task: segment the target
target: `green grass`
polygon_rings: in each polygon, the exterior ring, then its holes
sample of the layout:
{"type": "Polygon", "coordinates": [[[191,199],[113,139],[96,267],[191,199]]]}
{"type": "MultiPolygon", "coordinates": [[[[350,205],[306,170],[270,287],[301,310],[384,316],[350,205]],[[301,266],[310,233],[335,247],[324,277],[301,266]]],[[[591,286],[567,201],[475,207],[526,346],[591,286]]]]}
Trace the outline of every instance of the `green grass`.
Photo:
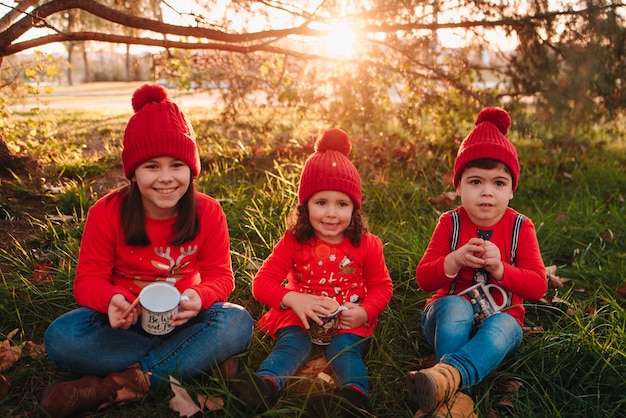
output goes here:
{"type": "MultiPolygon", "coordinates": [[[[624,285],[626,258],[626,204],[626,152],[622,141],[607,141],[594,147],[575,143],[566,148],[546,147],[534,140],[518,141],[522,170],[520,185],[511,205],[530,217],[536,225],[545,265],[557,264],[559,276],[572,279],[563,289],[549,289],[549,293],[564,301],[555,304],[527,303],[527,326],[543,327],[543,331],[528,333],[518,353],[476,387],[477,413],[484,418],[492,411],[503,417],[620,417],[626,409],[622,388],[626,387],[626,327],[625,300],[614,290],[624,285]],[[517,390],[507,390],[509,382],[516,382],[517,390]]],[[[31,341],[39,345],[49,322],[76,306],[71,290],[84,218],[89,206],[103,193],[94,191],[93,184],[103,172],[119,171],[119,149],[126,116],[103,114],[103,124],[97,124],[99,115],[86,112],[82,115],[52,111],[36,116],[22,115],[32,125],[20,137],[8,138],[15,146],[44,156],[50,168],[48,181],[64,187],[64,193],[52,195],[34,191],[16,180],[3,181],[2,186],[44,202],[50,213],[74,214],[75,222],[59,224],[45,220],[42,213],[23,213],[9,201],[0,203],[12,216],[29,219],[37,236],[29,242],[15,242],[10,250],[0,251],[0,339],[18,327],[13,344],[31,341]],[[48,261],[53,267],[48,281],[33,282],[34,265],[48,261]],[[69,144],[71,152],[61,152],[62,144],[69,144]]],[[[392,140],[385,146],[355,138],[352,158],[363,176],[363,211],[368,215],[372,231],[384,241],[386,261],[395,284],[395,293],[368,348],[367,364],[371,379],[373,412],[379,417],[411,417],[414,411],[407,401],[404,374],[433,352],[423,340],[419,323],[427,294],[419,290],[413,275],[440,213],[452,207],[434,203],[440,194],[452,189],[441,181],[450,169],[456,143],[430,150],[420,144],[398,164],[391,151],[392,140]]],[[[320,132],[318,124],[291,120],[270,127],[260,124],[224,125],[200,110],[193,115],[204,165],[198,188],[220,200],[227,215],[232,241],[231,248],[237,288],[230,299],[247,307],[256,319],[266,310],[251,297],[250,284],[259,265],[283,234],[286,215],[296,201],[297,183],[302,163],[310,152],[310,138],[320,132]]],[[[8,396],[0,402],[0,416],[36,416],[39,411],[38,399],[49,382],[72,377],[54,368],[45,356],[22,358],[3,373],[12,385],[8,396]]],[[[134,404],[115,406],[94,416],[178,417],[167,405],[172,394],[167,387],[134,404]]],[[[208,416],[240,417],[240,404],[232,398],[223,379],[210,373],[182,384],[191,392],[225,397],[226,407],[208,416]]],[[[253,347],[240,357],[242,362],[256,368],[272,347],[271,339],[255,331],[253,347]]],[[[295,385],[267,416],[299,416],[299,390],[295,385]]]]}

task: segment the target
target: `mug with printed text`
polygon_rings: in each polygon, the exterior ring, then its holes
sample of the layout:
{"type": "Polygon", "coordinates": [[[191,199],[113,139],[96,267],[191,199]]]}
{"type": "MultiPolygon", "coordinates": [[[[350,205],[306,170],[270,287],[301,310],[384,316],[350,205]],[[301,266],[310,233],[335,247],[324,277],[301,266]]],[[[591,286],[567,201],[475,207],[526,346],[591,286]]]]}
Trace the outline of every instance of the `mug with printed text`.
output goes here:
{"type": "Polygon", "coordinates": [[[465,295],[469,300],[472,305],[474,313],[474,318],[476,323],[480,323],[489,317],[501,311],[508,304],[508,295],[506,291],[500,287],[494,284],[488,284],[480,282],[459,293],[459,295],[465,295]],[[502,296],[502,302],[499,306],[495,301],[491,293],[494,290],[500,292],[502,296]]]}
{"type": "Polygon", "coordinates": [[[160,282],[156,282],[148,285],[142,289],[139,295],[140,303],[142,308],[141,319],[141,327],[148,333],[154,335],[163,335],[170,332],[175,328],[170,324],[172,315],[178,313],[178,305],[181,300],[188,300],[188,296],[181,296],[179,290],[170,283],[160,282]]]}

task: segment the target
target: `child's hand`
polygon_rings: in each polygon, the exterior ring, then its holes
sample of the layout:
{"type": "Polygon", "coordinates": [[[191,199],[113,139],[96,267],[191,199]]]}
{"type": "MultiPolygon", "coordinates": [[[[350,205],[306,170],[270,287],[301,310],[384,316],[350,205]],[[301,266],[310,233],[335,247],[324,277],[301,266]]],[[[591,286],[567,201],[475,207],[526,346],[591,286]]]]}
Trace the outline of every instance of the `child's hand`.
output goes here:
{"type": "Polygon", "coordinates": [[[444,269],[446,273],[451,276],[455,275],[462,267],[479,268],[485,266],[485,261],[483,257],[485,252],[485,243],[486,241],[480,238],[472,238],[464,245],[447,255],[444,261],[444,269]]]}
{"type": "Polygon", "coordinates": [[[188,322],[188,320],[198,315],[200,311],[202,306],[202,302],[199,294],[195,290],[191,289],[186,289],[182,295],[188,297],[188,300],[182,299],[179,304],[179,308],[177,313],[173,315],[170,322],[171,326],[180,326],[188,322]]]}
{"type": "Polygon", "coordinates": [[[343,310],[339,315],[339,329],[351,329],[356,328],[368,322],[368,315],[364,308],[357,304],[349,302],[346,302],[343,306],[347,307],[347,310],[343,310]]]}
{"type": "Polygon", "coordinates": [[[111,328],[118,328],[127,329],[138,321],[139,316],[141,312],[141,309],[139,305],[135,306],[124,319],[123,315],[126,310],[131,304],[131,302],[127,301],[124,295],[120,294],[114,294],[110,301],[108,308],[108,317],[111,328]]]}
{"type": "Polygon", "coordinates": [[[323,296],[318,296],[292,291],[283,296],[281,303],[284,307],[292,309],[296,315],[300,318],[306,330],[310,329],[309,328],[308,318],[310,318],[320,325],[323,324],[318,315],[329,315],[333,311],[324,305],[325,299],[323,296]]]}
{"type": "Polygon", "coordinates": [[[481,258],[485,261],[484,267],[490,274],[494,278],[498,281],[502,281],[504,270],[504,266],[501,260],[501,256],[499,248],[496,245],[489,241],[485,241],[484,246],[484,252],[481,258]]]}

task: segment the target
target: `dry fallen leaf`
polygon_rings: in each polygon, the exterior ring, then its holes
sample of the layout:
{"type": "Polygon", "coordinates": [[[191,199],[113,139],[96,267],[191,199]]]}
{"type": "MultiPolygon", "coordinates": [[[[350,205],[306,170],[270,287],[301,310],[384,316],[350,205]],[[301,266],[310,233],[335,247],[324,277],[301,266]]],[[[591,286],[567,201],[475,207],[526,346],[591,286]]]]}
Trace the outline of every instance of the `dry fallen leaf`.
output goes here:
{"type": "Polygon", "coordinates": [[[440,194],[437,198],[433,199],[431,199],[431,203],[441,205],[441,204],[446,205],[453,205],[455,202],[457,196],[456,192],[445,192],[440,194]]]}
{"type": "Polygon", "coordinates": [[[179,413],[179,417],[192,417],[198,414],[202,415],[201,410],[191,398],[187,391],[181,386],[180,382],[171,376],[170,377],[170,386],[175,396],[170,400],[169,405],[172,410],[179,413]]]}
{"type": "Polygon", "coordinates": [[[515,380],[509,380],[505,383],[501,385],[501,390],[504,392],[509,393],[513,393],[518,392],[521,387],[522,387],[523,383],[515,380]]]}
{"type": "Polygon", "coordinates": [[[53,270],[53,266],[52,262],[47,261],[47,262],[40,263],[34,262],[34,269],[33,273],[31,277],[31,282],[34,284],[38,284],[44,282],[48,282],[52,281],[53,277],[52,270],[53,270]]]}
{"type": "Polygon", "coordinates": [[[334,382],[334,380],[332,376],[325,372],[319,372],[316,377],[321,380],[327,384],[332,385],[334,382]]]}
{"type": "Polygon", "coordinates": [[[23,347],[23,355],[31,357],[37,357],[46,353],[45,346],[42,344],[36,344],[31,341],[27,341],[23,347]]]}
{"type": "Polygon", "coordinates": [[[20,346],[11,345],[10,339],[18,332],[18,329],[15,329],[7,335],[7,339],[2,342],[0,346],[0,371],[4,371],[11,367],[13,363],[20,359],[22,352],[22,350],[20,346]]]}
{"type": "Polygon", "coordinates": [[[224,400],[220,397],[213,397],[203,394],[199,394],[197,397],[198,402],[202,410],[207,409],[211,411],[217,411],[223,409],[224,405],[224,400]]]}
{"type": "Polygon", "coordinates": [[[71,215],[66,215],[57,214],[53,215],[46,215],[46,219],[52,222],[56,222],[65,223],[72,222],[75,218],[71,215]]]}
{"type": "Polygon", "coordinates": [[[622,286],[621,288],[617,288],[615,289],[618,294],[621,298],[626,299],[626,281],[622,286]]]}
{"type": "Polygon", "coordinates": [[[324,355],[307,362],[305,366],[300,370],[299,375],[304,377],[311,378],[316,378],[320,373],[333,374],[330,368],[324,355]]]}
{"type": "Polygon", "coordinates": [[[509,399],[505,399],[501,401],[500,400],[499,405],[501,406],[510,407],[508,408],[513,408],[514,406],[514,402],[509,399]]]}
{"type": "Polygon", "coordinates": [[[564,283],[571,281],[567,278],[561,278],[556,275],[557,265],[554,265],[546,267],[546,274],[548,281],[548,286],[551,288],[560,289],[564,287],[564,283]]]}
{"type": "Polygon", "coordinates": [[[535,326],[531,327],[525,326],[523,327],[523,331],[525,334],[532,333],[537,333],[545,331],[544,327],[542,326],[535,326]]]}
{"type": "Polygon", "coordinates": [[[419,368],[428,368],[433,366],[437,363],[436,358],[434,354],[424,357],[418,358],[417,361],[419,368]]]}

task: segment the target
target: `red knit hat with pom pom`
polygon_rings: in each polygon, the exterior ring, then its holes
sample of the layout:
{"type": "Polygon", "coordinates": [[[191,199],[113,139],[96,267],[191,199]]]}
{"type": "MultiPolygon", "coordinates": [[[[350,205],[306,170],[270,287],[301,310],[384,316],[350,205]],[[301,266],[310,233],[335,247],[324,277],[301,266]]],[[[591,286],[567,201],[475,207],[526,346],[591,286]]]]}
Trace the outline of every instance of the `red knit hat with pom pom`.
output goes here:
{"type": "Polygon", "coordinates": [[[159,85],[153,85],[145,84],[135,91],[132,98],[132,105],[135,113],[128,122],[124,135],[124,145],[122,153],[122,161],[126,177],[130,179],[138,166],[149,159],[167,156],[178,159],[188,164],[195,179],[199,175],[200,169],[200,161],[196,143],[195,133],[189,120],[176,104],[169,99],[165,90],[159,85]]]}
{"type": "Polygon", "coordinates": [[[315,145],[315,151],[306,161],[301,175],[298,194],[300,204],[307,202],[309,198],[319,191],[329,190],[342,192],[349,195],[357,209],[361,207],[361,181],[359,173],[348,157],[352,147],[349,137],[342,129],[333,128],[324,132],[315,145]]]}
{"type": "Polygon", "coordinates": [[[460,145],[454,165],[453,183],[454,187],[458,187],[462,173],[468,163],[478,159],[493,159],[501,162],[509,168],[512,178],[512,190],[516,191],[520,170],[520,166],[517,152],[515,147],[505,136],[511,124],[510,116],[505,110],[495,107],[481,109],[475,124],[475,127],[460,145]]]}

